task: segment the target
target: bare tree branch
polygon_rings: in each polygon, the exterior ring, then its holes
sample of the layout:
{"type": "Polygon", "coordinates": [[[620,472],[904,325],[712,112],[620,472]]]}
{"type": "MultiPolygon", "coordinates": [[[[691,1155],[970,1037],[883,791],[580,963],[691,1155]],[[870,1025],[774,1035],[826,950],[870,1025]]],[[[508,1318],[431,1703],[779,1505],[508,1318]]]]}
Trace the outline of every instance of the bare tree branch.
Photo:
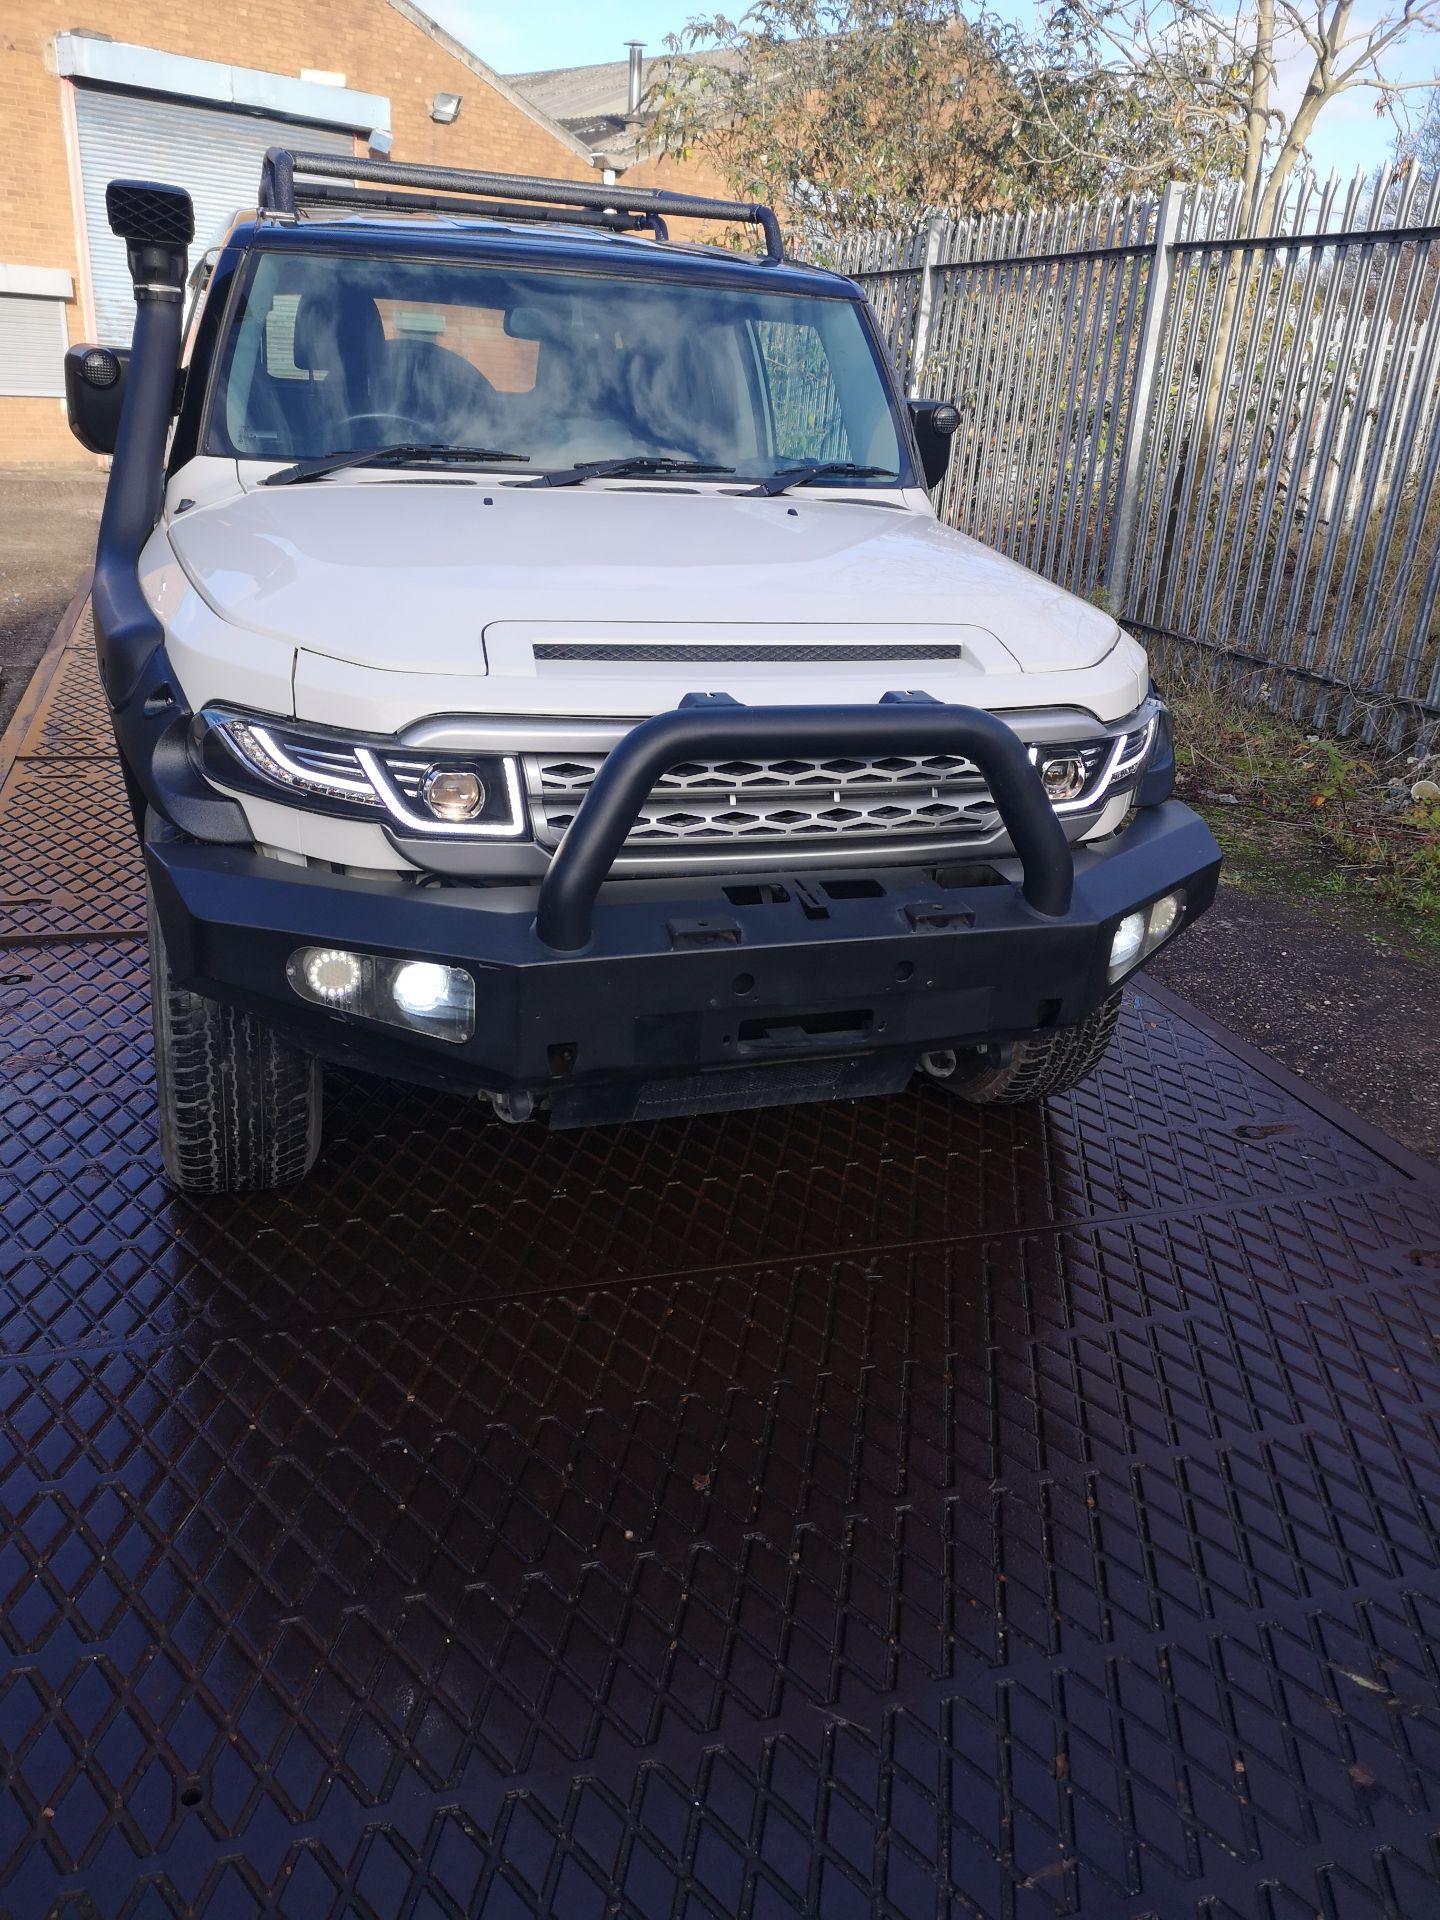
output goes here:
{"type": "Polygon", "coordinates": [[[1399,56],[1440,27],[1440,0],[1380,0],[1380,12],[1356,19],[1357,0],[1048,0],[1028,33],[981,8],[961,15],[962,0],[755,0],[744,16],[699,18],[671,40],[668,71],[655,92],[654,140],[668,151],[704,146],[742,195],[775,199],[808,228],[904,223],[928,208],[1028,203],[1136,191],[1163,179],[1235,178],[1243,230],[1263,231],[1301,168],[1317,124],[1340,94],[1368,86],[1399,127],[1403,97],[1440,84],[1405,74],[1399,56]],[[1299,58],[1301,85],[1293,104],[1284,80],[1299,58]]]}

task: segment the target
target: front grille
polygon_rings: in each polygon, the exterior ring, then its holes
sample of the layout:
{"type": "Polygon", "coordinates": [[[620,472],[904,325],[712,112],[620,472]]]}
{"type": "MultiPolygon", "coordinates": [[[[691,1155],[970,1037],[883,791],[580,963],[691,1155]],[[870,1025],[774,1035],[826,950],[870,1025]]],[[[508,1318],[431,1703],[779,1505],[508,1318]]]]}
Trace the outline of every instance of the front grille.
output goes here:
{"type": "MultiPolygon", "coordinates": [[[[957,755],[892,756],[873,759],[796,757],[773,761],[747,759],[684,763],[660,778],[625,844],[631,854],[658,853],[678,845],[760,846],[768,842],[887,841],[907,837],[941,838],[952,843],[988,839],[998,828],[998,812],[974,764],[957,755]]],[[[599,755],[527,756],[526,769],[537,839],[553,847],[572,821],[604,758],[599,755]]]]}
{"type": "Polygon", "coordinates": [[[775,645],[718,643],[709,645],[601,642],[537,642],[532,649],[536,661],[686,664],[827,662],[842,666],[849,662],[960,660],[964,650],[956,644],[877,644],[869,645],[803,644],[775,645]]]}
{"type": "MultiPolygon", "coordinates": [[[[771,761],[735,757],[721,762],[683,762],[661,777],[655,793],[768,789],[791,791],[813,787],[830,791],[873,787],[883,789],[962,782],[983,784],[974,764],[961,756],[942,754],[927,756],[895,755],[870,760],[851,757],[820,758],[800,756],[771,761]]],[[[533,756],[532,784],[543,793],[582,794],[594,780],[605,756],[577,754],[562,756],[533,756]]]]}

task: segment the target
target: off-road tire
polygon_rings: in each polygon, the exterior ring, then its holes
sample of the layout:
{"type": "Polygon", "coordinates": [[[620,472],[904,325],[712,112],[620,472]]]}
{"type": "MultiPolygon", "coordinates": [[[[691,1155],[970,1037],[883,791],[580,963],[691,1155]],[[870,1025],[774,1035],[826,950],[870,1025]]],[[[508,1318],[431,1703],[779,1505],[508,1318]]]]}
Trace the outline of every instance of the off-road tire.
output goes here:
{"type": "Polygon", "coordinates": [[[963,1064],[953,1077],[939,1082],[961,1100],[975,1105],[1034,1103],[1069,1090],[1095,1072],[1115,1035],[1123,997],[1118,988],[1097,1010],[1075,1025],[1045,1031],[1013,1043],[1007,1063],[964,1078],[963,1064]]]}
{"type": "Polygon", "coordinates": [[[162,931],[152,896],[147,901],[155,1071],[162,1157],[167,1178],[184,1193],[210,1195],[277,1188],[300,1180],[313,1167],[321,1141],[322,1075],[320,1061],[297,1048],[254,1015],[174,985],[162,931]]]}

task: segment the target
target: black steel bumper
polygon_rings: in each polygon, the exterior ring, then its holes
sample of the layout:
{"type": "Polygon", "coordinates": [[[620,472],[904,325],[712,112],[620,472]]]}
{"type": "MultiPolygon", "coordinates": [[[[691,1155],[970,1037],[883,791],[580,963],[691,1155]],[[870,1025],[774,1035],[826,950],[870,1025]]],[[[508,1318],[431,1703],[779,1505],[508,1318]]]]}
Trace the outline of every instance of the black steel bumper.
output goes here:
{"type": "Polygon", "coordinates": [[[884,869],[786,884],[742,891],[779,896],[738,904],[712,883],[690,898],[614,883],[600,893],[587,946],[561,952],[541,940],[532,912],[497,910],[485,888],[388,886],[284,864],[239,848],[166,842],[145,849],[173,967],[181,984],[255,1009],[320,1055],[387,1075],[467,1091],[546,1096],[555,1124],[580,1124],[888,1090],[904,1084],[921,1053],[1075,1023],[1107,996],[1110,941],[1119,918],[1163,893],[1183,888],[1188,922],[1213,900],[1221,855],[1204,821],[1178,802],[1141,810],[1124,834],[1074,856],[1072,893],[1064,912],[1046,915],[1028,904],[1013,876],[999,884],[944,887],[932,869],[884,869]],[[385,954],[421,955],[472,970],[477,980],[477,1030],[466,1044],[447,1043],[301,1002],[287,982],[286,962],[297,947],[317,943],[385,954]]]}

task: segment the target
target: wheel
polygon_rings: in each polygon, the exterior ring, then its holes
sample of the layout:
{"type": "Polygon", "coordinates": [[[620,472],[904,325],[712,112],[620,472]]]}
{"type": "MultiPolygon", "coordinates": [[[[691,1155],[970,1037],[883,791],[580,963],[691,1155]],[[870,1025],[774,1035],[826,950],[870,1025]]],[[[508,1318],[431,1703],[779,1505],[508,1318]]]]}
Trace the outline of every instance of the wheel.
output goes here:
{"type": "Polygon", "coordinates": [[[162,1158],[167,1178],[184,1193],[211,1194],[274,1189],[300,1180],[315,1163],[321,1140],[322,1074],[319,1060],[301,1051],[252,1014],[175,986],[152,894],[147,899],[154,1053],[162,1158]]]}
{"type": "Polygon", "coordinates": [[[1076,1025],[1041,1032],[1012,1044],[1006,1064],[990,1067],[964,1078],[964,1063],[952,1074],[939,1083],[960,1099],[975,1105],[1033,1103],[1071,1089],[1096,1071],[1115,1034],[1122,1003],[1122,993],[1118,988],[1101,1006],[1076,1025]]]}

